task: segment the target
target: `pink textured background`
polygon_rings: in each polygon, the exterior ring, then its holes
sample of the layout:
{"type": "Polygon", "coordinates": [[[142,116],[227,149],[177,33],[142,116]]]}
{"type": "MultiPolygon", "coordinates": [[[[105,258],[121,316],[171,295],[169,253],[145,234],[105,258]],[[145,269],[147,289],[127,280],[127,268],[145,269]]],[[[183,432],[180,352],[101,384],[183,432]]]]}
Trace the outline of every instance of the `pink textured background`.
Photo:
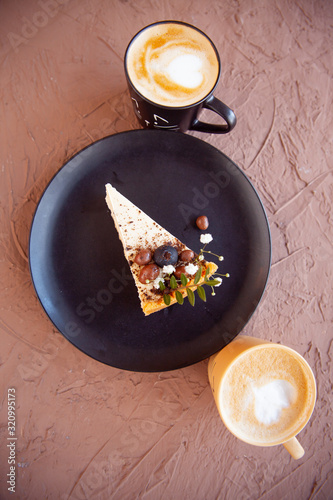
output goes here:
{"type": "Polygon", "coordinates": [[[329,500],[333,496],[332,455],[332,238],[332,157],[333,2],[329,0],[160,0],[2,0],[0,4],[0,81],[1,235],[0,404],[0,498],[65,500],[98,499],[184,500],[293,499],[329,500]],[[144,25],[163,19],[185,20],[207,32],[220,52],[223,70],[216,94],[234,109],[239,121],[233,132],[227,136],[193,134],[222,150],[245,171],[259,192],[268,215],[272,233],[273,253],[270,279],[262,302],[243,332],[288,345],[303,354],[313,368],[318,384],[318,401],[310,423],[299,436],[307,454],[299,461],[292,460],[282,446],[264,449],[246,445],[229,434],[218,415],[207,379],[207,360],[190,367],[172,372],[148,374],[126,372],[98,363],[77,350],[55,330],[39,305],[30,279],[27,255],[29,230],[36,204],[49,181],[70,156],[101,137],[138,127],[127,92],[123,69],[123,55],[129,39],[144,25]],[[16,494],[7,492],[7,388],[16,387],[17,417],[16,494]]]}

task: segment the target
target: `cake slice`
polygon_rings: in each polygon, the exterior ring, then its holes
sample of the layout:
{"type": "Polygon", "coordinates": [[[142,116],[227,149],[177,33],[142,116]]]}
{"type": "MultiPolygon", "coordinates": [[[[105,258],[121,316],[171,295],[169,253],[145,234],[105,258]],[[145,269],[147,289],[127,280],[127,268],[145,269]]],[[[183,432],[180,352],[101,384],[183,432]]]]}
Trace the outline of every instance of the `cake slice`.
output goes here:
{"type": "Polygon", "coordinates": [[[193,291],[207,279],[216,272],[218,267],[215,263],[198,260],[198,256],[183,243],[156,222],[116,190],[111,184],[106,184],[106,201],[114,221],[127,260],[136,285],[143,312],[147,315],[161,310],[177,302],[176,293],[177,291],[179,303],[179,293],[184,297],[188,295],[187,288],[193,291]],[[181,271],[185,274],[188,280],[186,287],[181,283],[181,271]],[[195,275],[201,267],[201,278],[194,284],[195,275]],[[170,276],[174,276],[173,285],[177,283],[177,289],[170,287],[170,276]],[[162,296],[168,294],[168,301],[162,296]]]}

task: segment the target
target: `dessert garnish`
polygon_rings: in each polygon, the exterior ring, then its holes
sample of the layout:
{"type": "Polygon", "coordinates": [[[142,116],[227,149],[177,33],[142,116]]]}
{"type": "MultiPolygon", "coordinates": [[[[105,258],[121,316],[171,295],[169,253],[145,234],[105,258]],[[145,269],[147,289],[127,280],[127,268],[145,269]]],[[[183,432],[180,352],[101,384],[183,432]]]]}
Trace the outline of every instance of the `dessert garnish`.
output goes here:
{"type": "Polygon", "coordinates": [[[202,230],[206,230],[208,228],[209,224],[209,222],[207,216],[204,215],[200,215],[196,220],[196,224],[198,228],[202,230]]]}
{"type": "Polygon", "coordinates": [[[211,235],[202,234],[200,239],[204,246],[198,255],[181,241],[160,225],[108,183],[106,189],[106,200],[114,221],[115,226],[122,244],[125,257],[129,265],[138,293],[142,309],[145,315],[156,312],[176,303],[183,304],[184,298],[189,297],[190,304],[195,305],[195,290],[202,300],[206,300],[204,285],[211,286],[213,292],[215,287],[220,285],[223,280],[219,277],[212,277],[217,271],[218,267],[216,263],[204,259],[205,252],[215,255],[204,248],[212,239],[211,235]]]}
{"type": "Polygon", "coordinates": [[[222,282],[221,276],[226,277],[230,277],[229,273],[212,278],[211,277],[210,269],[205,266],[204,253],[209,253],[216,256],[222,262],[223,257],[206,250],[206,245],[213,240],[211,234],[201,234],[200,241],[205,244],[197,256],[191,249],[184,250],[178,254],[177,249],[169,245],[162,245],[156,248],[152,255],[151,249],[140,249],[135,259],[136,263],[140,259],[139,255],[150,255],[153,262],[144,264],[139,273],[140,282],[147,285],[151,283],[162,295],[165,305],[170,306],[172,295],[181,306],[184,302],[184,291],[191,305],[195,306],[195,290],[200,299],[206,302],[206,292],[203,286],[206,285],[212,287],[212,295],[215,295],[214,287],[220,286],[222,282]]]}

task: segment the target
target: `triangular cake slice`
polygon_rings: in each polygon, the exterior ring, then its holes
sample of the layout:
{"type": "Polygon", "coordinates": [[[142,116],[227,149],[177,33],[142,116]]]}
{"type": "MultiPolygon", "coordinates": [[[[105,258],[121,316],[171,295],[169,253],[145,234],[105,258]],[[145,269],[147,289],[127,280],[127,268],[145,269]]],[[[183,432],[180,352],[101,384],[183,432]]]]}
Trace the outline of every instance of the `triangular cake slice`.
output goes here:
{"type": "MultiPolygon", "coordinates": [[[[125,256],[127,260],[136,285],[143,312],[147,315],[161,310],[177,302],[175,295],[175,290],[169,289],[162,291],[158,285],[162,275],[163,266],[159,265],[159,277],[144,282],[140,281],[142,269],[147,263],[139,265],[135,260],[137,255],[143,250],[149,250],[152,256],[147,266],[154,265],[153,256],[156,249],[165,245],[176,249],[179,257],[184,250],[190,250],[187,246],[161,226],[109,184],[106,184],[106,201],[114,221],[118,234],[123,246],[125,256]],[[168,305],[164,302],[163,295],[166,291],[171,299],[168,305]]],[[[202,269],[202,274],[198,283],[194,286],[194,275],[188,275],[189,281],[187,285],[194,291],[203,281],[215,273],[218,267],[215,263],[203,260],[198,263],[197,254],[193,253],[193,264],[202,269]]],[[[188,294],[178,278],[179,286],[179,291],[185,298],[188,294]]],[[[192,264],[188,261],[185,262],[180,259],[175,266],[192,264]]]]}

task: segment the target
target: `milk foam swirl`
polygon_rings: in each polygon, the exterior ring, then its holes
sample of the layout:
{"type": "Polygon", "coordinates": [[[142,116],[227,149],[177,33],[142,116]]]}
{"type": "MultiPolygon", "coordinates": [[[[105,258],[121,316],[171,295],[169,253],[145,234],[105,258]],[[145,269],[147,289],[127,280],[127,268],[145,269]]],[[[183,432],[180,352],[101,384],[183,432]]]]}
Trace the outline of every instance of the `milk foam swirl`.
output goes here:
{"type": "Polygon", "coordinates": [[[185,106],[199,101],[209,94],[218,79],[219,67],[217,56],[213,47],[208,39],[198,31],[189,27],[175,24],[161,24],[144,30],[132,43],[127,55],[127,70],[132,83],[140,93],[153,102],[169,106],[185,106]]]}

